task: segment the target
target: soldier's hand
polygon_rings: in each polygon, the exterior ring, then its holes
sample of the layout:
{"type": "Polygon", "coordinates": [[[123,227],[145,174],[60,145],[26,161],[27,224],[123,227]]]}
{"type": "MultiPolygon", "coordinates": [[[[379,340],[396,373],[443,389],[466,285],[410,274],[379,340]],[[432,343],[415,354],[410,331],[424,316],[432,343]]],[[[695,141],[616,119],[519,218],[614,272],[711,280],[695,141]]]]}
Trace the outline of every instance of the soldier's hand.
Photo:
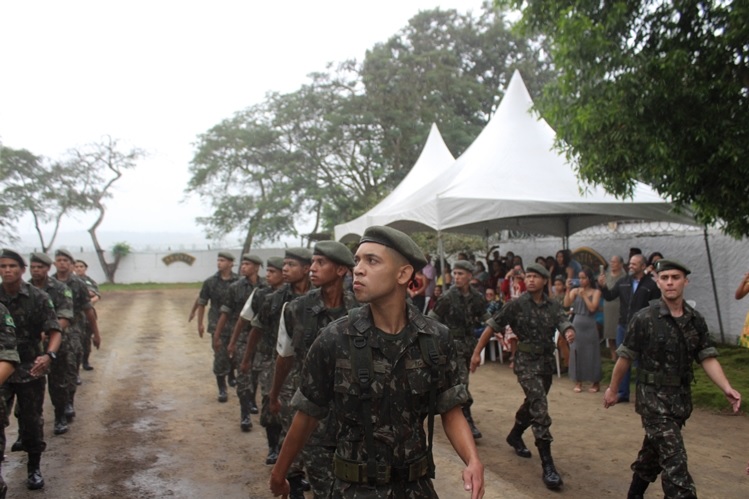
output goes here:
{"type": "Polygon", "coordinates": [[[202,324],[198,324],[198,333],[200,338],[202,338],[204,334],[205,330],[204,325],[202,324]]]}
{"type": "Polygon", "coordinates": [[[730,389],[725,392],[725,395],[732,407],[734,413],[737,413],[739,411],[741,403],[741,394],[732,388],[728,388],[730,389]]]}
{"type": "Polygon", "coordinates": [[[251,368],[251,363],[249,362],[242,361],[240,364],[239,369],[242,374],[248,374],[251,368]]]}
{"type": "Polygon", "coordinates": [[[480,354],[475,352],[472,355],[470,365],[470,370],[473,374],[476,370],[480,364],[481,361],[480,354]]]}
{"type": "Polygon", "coordinates": [[[281,496],[284,498],[286,498],[290,492],[290,486],[288,481],[285,477],[277,478],[272,472],[269,479],[269,486],[270,490],[274,497],[281,496]]]}
{"type": "Polygon", "coordinates": [[[48,370],[51,365],[52,360],[50,356],[43,354],[35,359],[34,363],[30,371],[30,374],[35,377],[40,377],[46,374],[48,370]]]}
{"type": "Polygon", "coordinates": [[[609,386],[604,393],[604,397],[603,404],[606,409],[614,405],[618,402],[618,393],[609,386]]]}
{"type": "Polygon", "coordinates": [[[276,397],[272,397],[270,398],[269,399],[269,409],[271,413],[271,414],[278,415],[281,409],[281,405],[280,400],[276,397]]]}
{"type": "Polygon", "coordinates": [[[92,340],[93,344],[97,350],[100,348],[101,344],[101,337],[99,333],[95,333],[97,334],[93,335],[92,340]]]}
{"type": "Polygon", "coordinates": [[[463,471],[462,476],[464,483],[464,489],[471,492],[471,499],[479,499],[483,498],[485,492],[484,485],[484,468],[482,464],[476,460],[478,462],[470,462],[463,471]]]}
{"type": "Polygon", "coordinates": [[[230,342],[227,348],[227,352],[230,358],[233,359],[236,352],[236,343],[232,342],[230,342]]]}
{"type": "Polygon", "coordinates": [[[194,318],[196,314],[196,312],[194,308],[190,313],[188,317],[188,323],[192,321],[194,318]]]}
{"type": "Polygon", "coordinates": [[[221,347],[221,341],[219,336],[214,336],[212,344],[213,344],[213,348],[215,352],[216,352],[220,351],[221,347]]]}

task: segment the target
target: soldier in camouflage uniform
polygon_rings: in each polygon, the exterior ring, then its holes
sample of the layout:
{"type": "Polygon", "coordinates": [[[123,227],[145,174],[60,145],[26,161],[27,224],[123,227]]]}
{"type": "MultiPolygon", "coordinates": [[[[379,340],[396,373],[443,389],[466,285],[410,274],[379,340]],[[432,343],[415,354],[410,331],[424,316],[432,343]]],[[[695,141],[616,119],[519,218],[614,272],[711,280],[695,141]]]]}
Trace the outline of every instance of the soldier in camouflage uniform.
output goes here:
{"type": "Polygon", "coordinates": [[[83,358],[83,340],[86,328],[90,327],[92,331],[92,338],[94,345],[98,350],[101,343],[97,320],[90,298],[87,286],[73,272],[75,260],[71,253],[63,249],[58,249],[55,253],[55,266],[57,271],[53,276],[68,287],[72,293],[73,300],[73,319],[65,332],[65,336],[70,336],[65,342],[66,349],[75,355],[68,355],[66,363],[68,372],[68,398],[64,413],[69,423],[76,414],[74,400],[78,383],[80,366],[83,358]]]}
{"type": "Polygon", "coordinates": [[[718,353],[711,341],[704,318],[684,301],[683,293],[688,281],[689,269],[678,261],[661,259],[656,264],[656,282],[661,292],[661,299],[651,301],[649,306],[637,313],[629,324],[623,343],[617,350],[618,359],[613,371],[610,385],[604,393],[604,406],[608,408],[618,402],[617,387],[634,360],[639,361],[636,395],[636,412],[641,415],[645,436],[641,450],[631,468],[634,473],[627,498],[642,498],[648,486],[661,474],[662,486],[666,498],[697,498],[696,489],[687,467],[687,458],[681,431],[692,410],[691,389],[690,385],[694,378],[692,369],[693,361],[700,363],[708,377],[722,390],[736,413],[740,409],[741,396],[729,383],[717,358],[718,353]]]}
{"type": "MultiPolygon", "coordinates": [[[[17,347],[19,362],[14,372],[0,388],[3,400],[8,400],[15,396],[19,409],[19,429],[24,450],[28,453],[27,472],[27,488],[34,490],[44,488],[44,481],[40,468],[41,455],[46,447],[43,432],[43,408],[46,382],[45,375],[54,361],[61,342],[61,330],[52,302],[46,293],[24,282],[22,278],[27,264],[17,252],[5,249],[0,255],[0,272],[2,276],[2,287],[0,287],[0,301],[10,313],[15,327],[17,347]],[[47,353],[42,349],[42,334],[46,334],[49,340],[47,353]]],[[[4,452],[6,441],[4,425],[0,434],[0,444],[4,452]]],[[[0,406],[3,421],[7,421],[6,406],[3,402],[0,406]]]]}
{"type": "MultiPolygon", "coordinates": [[[[213,340],[222,305],[225,299],[230,285],[238,280],[239,276],[232,271],[234,256],[227,252],[219,252],[217,260],[218,271],[203,282],[196,304],[197,324],[199,336],[203,337],[205,330],[204,321],[205,307],[210,301],[210,307],[208,315],[208,328],[209,338],[213,340]]],[[[223,403],[228,401],[227,386],[227,376],[231,370],[231,364],[228,353],[225,349],[214,350],[214,358],[213,369],[218,388],[218,401],[223,403]]],[[[231,334],[230,328],[226,333],[231,334]]]]}
{"type": "MultiPolygon", "coordinates": [[[[18,355],[16,337],[15,326],[12,316],[6,307],[0,302],[0,385],[4,384],[13,372],[20,359],[18,355]]],[[[0,473],[0,499],[5,499],[7,492],[7,487],[0,473]]],[[[3,427],[7,426],[7,422],[0,421],[3,427]]],[[[0,414],[5,412],[0,408],[0,414]]]]}
{"type": "MultiPolygon", "coordinates": [[[[31,278],[29,283],[46,292],[52,300],[59,323],[64,332],[59,350],[57,352],[57,361],[52,364],[48,377],[48,390],[55,414],[54,431],[56,435],[63,434],[68,431],[68,424],[65,412],[68,402],[68,386],[70,382],[70,373],[67,366],[76,365],[75,352],[70,343],[68,329],[70,325],[74,320],[73,292],[63,283],[48,275],[52,262],[51,258],[43,253],[32,253],[30,257],[30,268],[31,278]]],[[[22,445],[19,438],[18,446],[22,445]]]]}
{"type": "MultiPolygon", "coordinates": [[[[344,278],[354,265],[353,255],[345,245],[332,241],[322,241],[315,244],[310,271],[310,281],[316,288],[289,303],[285,309],[278,335],[277,357],[270,397],[270,412],[281,414],[283,428],[281,444],[292,422],[294,413],[290,406],[291,399],[300,385],[301,371],[306,354],[322,328],[344,315],[357,304],[352,293],[343,289],[344,278]]],[[[330,413],[320,424],[304,448],[302,456],[311,488],[316,498],[328,497],[334,480],[332,469],[333,457],[336,445],[336,423],[334,414],[330,413]]]]}
{"type": "Polygon", "coordinates": [[[508,324],[519,340],[514,366],[514,371],[525,395],[525,399],[515,416],[515,424],[506,440],[519,457],[531,458],[531,454],[522,439],[523,432],[531,425],[542,462],[542,480],[549,489],[557,489],[564,483],[556,470],[551,454],[550,445],[553,440],[550,431],[551,419],[548,413],[547,395],[551,386],[555,363],[554,357],[555,345],[553,341],[556,330],[561,331],[569,343],[574,341],[574,329],[561,305],[547,297],[543,291],[548,284],[549,273],[543,266],[534,263],[527,267],[525,276],[526,292],[516,299],[509,302],[490,319],[474,351],[471,363],[472,372],[480,365],[480,354],[489,342],[492,334],[498,334],[503,341],[501,333],[508,324]]]}
{"type": "MultiPolygon", "coordinates": [[[[461,382],[468,390],[470,364],[471,358],[477,341],[473,331],[487,321],[490,317],[486,310],[487,306],[486,300],[482,294],[470,285],[474,266],[466,260],[459,260],[453,264],[453,286],[437,300],[435,307],[429,313],[429,317],[433,318],[447,326],[461,361],[459,365],[459,374],[461,382]]],[[[483,437],[473,421],[470,408],[474,400],[469,392],[469,400],[463,407],[463,412],[469,424],[474,440],[483,437]]]]}
{"type": "MultiPolygon", "coordinates": [[[[244,254],[240,266],[240,279],[230,285],[225,299],[220,309],[221,313],[214,332],[213,345],[214,351],[226,350],[228,357],[232,357],[227,348],[241,311],[247,301],[255,290],[266,286],[265,281],[257,275],[262,263],[262,259],[256,255],[244,254]],[[224,334],[225,331],[230,331],[229,335],[224,334]]],[[[252,394],[249,375],[240,375],[235,388],[240,404],[240,427],[242,431],[250,431],[252,427],[250,414],[252,394]]]]}
{"type": "Polygon", "coordinates": [[[327,326],[311,346],[304,363],[301,385],[291,404],[298,410],[270,478],[270,489],[275,495],[288,494],[287,471],[318,423],[332,409],[339,423],[334,464],[335,480],[331,498],[437,498],[431,479],[433,475],[432,438],[435,414],[439,413],[447,436],[466,465],[463,474],[464,486],[474,499],[484,496],[483,471],[469,427],[461,411],[468,395],[457,374],[458,355],[446,328],[406,303],[407,286],[417,270],[427,264],[423,253],[408,236],[392,228],[375,226],[366,229],[356,253],[353,288],[357,299],[366,304],[327,326]],[[423,430],[426,418],[428,431],[423,430]]]}
{"type": "MultiPolygon", "coordinates": [[[[309,272],[312,254],[307,248],[290,248],[285,251],[283,270],[285,284],[279,289],[265,298],[258,313],[253,319],[247,347],[242,360],[241,372],[246,373],[252,368],[251,362],[255,357],[256,351],[271,357],[269,368],[262,373],[259,381],[262,395],[262,401],[260,422],[266,429],[269,448],[266,464],[272,464],[276,462],[282,427],[280,417],[271,413],[269,405],[269,396],[272,383],[276,354],[277,333],[283,309],[286,303],[307,293],[310,289],[309,272]]],[[[294,467],[295,491],[300,487],[304,471],[300,460],[294,467]]]]}
{"type": "MultiPolygon", "coordinates": [[[[91,303],[95,306],[101,298],[98,283],[87,274],[88,264],[83,260],[78,259],[75,263],[75,273],[87,286],[91,303]]],[[[94,369],[89,362],[93,332],[88,322],[83,339],[83,349],[82,368],[88,372],[94,369]]],[[[96,313],[95,308],[93,313],[96,313]]]]}

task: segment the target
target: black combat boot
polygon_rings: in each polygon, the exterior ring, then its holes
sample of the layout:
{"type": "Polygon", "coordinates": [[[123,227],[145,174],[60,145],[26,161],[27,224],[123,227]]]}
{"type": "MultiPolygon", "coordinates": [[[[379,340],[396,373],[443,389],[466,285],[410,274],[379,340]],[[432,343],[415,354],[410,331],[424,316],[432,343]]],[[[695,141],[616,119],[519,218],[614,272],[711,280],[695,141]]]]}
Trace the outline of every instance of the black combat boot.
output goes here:
{"type": "Polygon", "coordinates": [[[517,423],[516,422],[514,426],[508,435],[506,439],[507,443],[514,449],[516,454],[521,457],[526,458],[530,458],[532,454],[525,444],[522,438],[522,435],[525,429],[525,428],[517,423]]]}
{"type": "Polygon", "coordinates": [[[240,427],[243,432],[249,432],[252,428],[252,423],[250,415],[250,407],[249,392],[242,392],[239,396],[241,418],[240,427]]]}
{"type": "Polygon", "coordinates": [[[2,477],[1,471],[0,473],[0,499],[4,499],[6,498],[7,490],[7,485],[2,477]]]}
{"type": "Polygon", "coordinates": [[[70,421],[76,416],[76,412],[72,400],[65,405],[64,412],[64,414],[68,421],[70,421]]]}
{"type": "Polygon", "coordinates": [[[224,403],[228,401],[227,387],[226,380],[225,376],[216,376],[217,383],[219,392],[217,400],[221,403],[224,403]]]}
{"type": "Polygon", "coordinates": [[[563,481],[556,469],[551,454],[549,441],[537,441],[536,444],[541,458],[542,466],[542,478],[545,485],[552,490],[557,489],[563,485],[563,481]]]}
{"type": "Polygon", "coordinates": [[[19,429],[19,433],[16,441],[12,444],[11,448],[11,452],[16,452],[23,451],[25,450],[23,444],[20,432],[20,427],[19,429]]]}
{"type": "Polygon", "coordinates": [[[256,398],[256,394],[253,390],[253,392],[250,392],[250,413],[256,415],[259,413],[258,407],[255,400],[256,398]]]}
{"type": "Polygon", "coordinates": [[[271,424],[266,427],[266,432],[268,443],[268,454],[265,463],[267,465],[272,465],[276,463],[278,457],[279,447],[280,430],[280,426],[275,424],[271,424]]]}
{"type": "Polygon", "coordinates": [[[630,487],[628,492],[627,499],[640,499],[644,498],[644,494],[650,483],[650,482],[640,477],[638,474],[634,473],[630,487]]]}
{"type": "Polygon", "coordinates": [[[90,365],[89,360],[89,356],[87,353],[83,358],[82,364],[82,368],[87,371],[95,370],[94,369],[94,367],[90,365]]]}
{"type": "Polygon", "coordinates": [[[41,453],[29,453],[28,456],[27,470],[28,474],[27,483],[27,488],[30,490],[36,490],[44,488],[44,480],[41,473],[40,468],[41,453]]]}
{"type": "Polygon", "coordinates": [[[472,435],[475,440],[482,438],[482,434],[475,425],[470,410],[470,406],[463,406],[462,409],[464,415],[470,427],[472,435]]]}
{"type": "Polygon", "coordinates": [[[228,376],[228,385],[231,387],[236,387],[237,384],[234,370],[233,368],[229,371],[228,376]]]}
{"type": "Polygon", "coordinates": [[[290,486],[290,492],[288,496],[289,499],[305,499],[304,492],[304,487],[302,482],[304,481],[304,475],[296,474],[292,476],[286,476],[290,486]]]}
{"type": "Polygon", "coordinates": [[[69,428],[67,423],[67,419],[65,415],[65,408],[57,408],[56,406],[55,411],[55,417],[53,434],[60,435],[68,432],[69,428]]]}

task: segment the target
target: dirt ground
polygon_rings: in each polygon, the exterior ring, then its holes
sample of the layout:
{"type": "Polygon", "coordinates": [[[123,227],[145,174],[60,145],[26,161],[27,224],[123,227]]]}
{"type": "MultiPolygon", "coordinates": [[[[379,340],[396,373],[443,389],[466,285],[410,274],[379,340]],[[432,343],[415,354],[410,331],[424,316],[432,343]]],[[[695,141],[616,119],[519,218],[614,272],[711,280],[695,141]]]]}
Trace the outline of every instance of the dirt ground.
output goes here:
{"type": "MultiPolygon", "coordinates": [[[[258,424],[249,434],[239,430],[239,407],[235,396],[223,405],[216,402],[216,390],[211,371],[211,351],[208,339],[199,339],[194,325],[185,321],[196,290],[167,290],[107,293],[98,307],[104,346],[91,357],[96,370],[82,373],[83,381],[76,398],[77,417],[66,435],[53,436],[52,408],[47,402],[45,429],[48,445],[41,464],[46,486],[43,491],[28,491],[25,487],[26,455],[8,451],[2,472],[9,486],[9,498],[199,498],[270,498],[266,484],[270,468],[263,464],[266,453],[264,433],[258,424]]],[[[523,394],[507,364],[487,363],[470,379],[475,402],[473,413],[484,436],[479,442],[479,453],[486,467],[487,498],[598,497],[625,497],[630,477],[629,467],[644,436],[632,404],[623,404],[607,410],[602,407],[602,394],[574,393],[569,379],[555,379],[549,398],[555,440],[552,449],[565,485],[560,493],[549,492],[541,483],[539,459],[533,446],[533,459],[517,458],[504,441],[523,394]]],[[[749,457],[749,418],[695,411],[684,432],[691,468],[701,498],[749,498],[749,478],[743,474],[749,457]]],[[[437,423],[436,441],[437,489],[443,498],[465,497],[460,479],[461,465],[437,423]]],[[[16,439],[16,425],[13,421],[7,431],[9,444],[16,439]]],[[[662,497],[659,482],[649,490],[647,497],[662,497]]]]}

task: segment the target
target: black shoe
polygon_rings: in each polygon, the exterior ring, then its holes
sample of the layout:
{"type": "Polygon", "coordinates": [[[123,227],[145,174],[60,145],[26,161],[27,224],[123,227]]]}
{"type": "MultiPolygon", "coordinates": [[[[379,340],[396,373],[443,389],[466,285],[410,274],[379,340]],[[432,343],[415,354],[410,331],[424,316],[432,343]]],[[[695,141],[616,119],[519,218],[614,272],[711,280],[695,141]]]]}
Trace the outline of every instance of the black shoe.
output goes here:
{"type": "Polygon", "coordinates": [[[301,478],[301,483],[303,491],[308,492],[306,491],[311,491],[311,486],[310,482],[303,478],[302,480],[301,478]]]}
{"type": "Polygon", "coordinates": [[[563,485],[563,481],[556,469],[550,451],[550,441],[543,441],[536,444],[538,448],[542,463],[542,479],[547,488],[553,490],[557,489],[563,485]]]}
{"type": "Polygon", "coordinates": [[[617,402],[620,403],[629,403],[630,401],[629,397],[623,397],[619,396],[617,402]]]}
{"type": "Polygon", "coordinates": [[[80,385],[79,386],[82,384],[82,380],[81,380],[80,376],[77,376],[76,381],[76,385],[80,385]]]}
{"type": "Polygon", "coordinates": [[[648,487],[650,483],[649,481],[645,480],[638,475],[633,473],[633,478],[628,491],[627,499],[644,499],[644,494],[648,487]]]}
{"type": "Polygon", "coordinates": [[[95,368],[88,363],[83,363],[82,368],[87,371],[91,371],[95,368]]]}
{"type": "Polygon", "coordinates": [[[218,402],[223,403],[227,402],[228,400],[228,395],[226,391],[227,390],[219,390],[219,393],[217,398],[218,402]]]}
{"type": "Polygon", "coordinates": [[[236,380],[233,369],[232,371],[229,372],[228,377],[228,385],[231,387],[236,387],[237,384],[236,380]]]}
{"type": "Polygon", "coordinates": [[[248,415],[242,419],[240,425],[242,431],[245,432],[249,432],[252,428],[252,423],[249,415],[248,415]]]}
{"type": "Polygon", "coordinates": [[[276,447],[272,447],[274,448],[269,448],[268,454],[266,458],[265,464],[268,465],[275,465],[278,458],[278,451],[276,447]]]}
{"type": "Polygon", "coordinates": [[[60,417],[62,418],[56,418],[54,424],[54,428],[53,433],[56,435],[60,435],[68,432],[69,428],[65,416],[60,417]]]}
{"type": "Polygon", "coordinates": [[[251,414],[255,414],[255,415],[259,413],[258,407],[254,401],[251,402],[250,412],[251,414]]]}
{"type": "Polygon", "coordinates": [[[76,416],[76,412],[72,403],[69,403],[65,405],[64,413],[65,416],[69,421],[76,416]]]}
{"type": "Polygon", "coordinates": [[[516,425],[511,431],[508,435],[506,439],[507,443],[514,449],[516,454],[520,457],[527,458],[531,458],[532,454],[525,444],[522,438],[522,429],[516,425]]]}
{"type": "Polygon", "coordinates": [[[226,380],[225,376],[216,376],[219,393],[217,399],[219,403],[224,403],[228,401],[227,389],[226,380]]]}
{"type": "Polygon", "coordinates": [[[40,465],[41,453],[28,454],[27,472],[28,472],[26,485],[29,490],[38,490],[43,488],[45,484],[40,469],[40,465]]]}
{"type": "Polygon", "coordinates": [[[475,440],[482,438],[482,434],[475,425],[470,410],[470,406],[464,406],[462,409],[465,418],[468,423],[471,430],[472,435],[475,440]]]}
{"type": "Polygon", "coordinates": [[[21,439],[20,435],[19,435],[16,441],[12,444],[11,448],[11,452],[16,452],[23,451],[25,450],[21,439]]]}
{"type": "Polygon", "coordinates": [[[295,476],[287,477],[290,488],[290,492],[288,496],[289,499],[305,499],[304,492],[303,484],[304,478],[300,475],[293,475],[295,476]]]}

